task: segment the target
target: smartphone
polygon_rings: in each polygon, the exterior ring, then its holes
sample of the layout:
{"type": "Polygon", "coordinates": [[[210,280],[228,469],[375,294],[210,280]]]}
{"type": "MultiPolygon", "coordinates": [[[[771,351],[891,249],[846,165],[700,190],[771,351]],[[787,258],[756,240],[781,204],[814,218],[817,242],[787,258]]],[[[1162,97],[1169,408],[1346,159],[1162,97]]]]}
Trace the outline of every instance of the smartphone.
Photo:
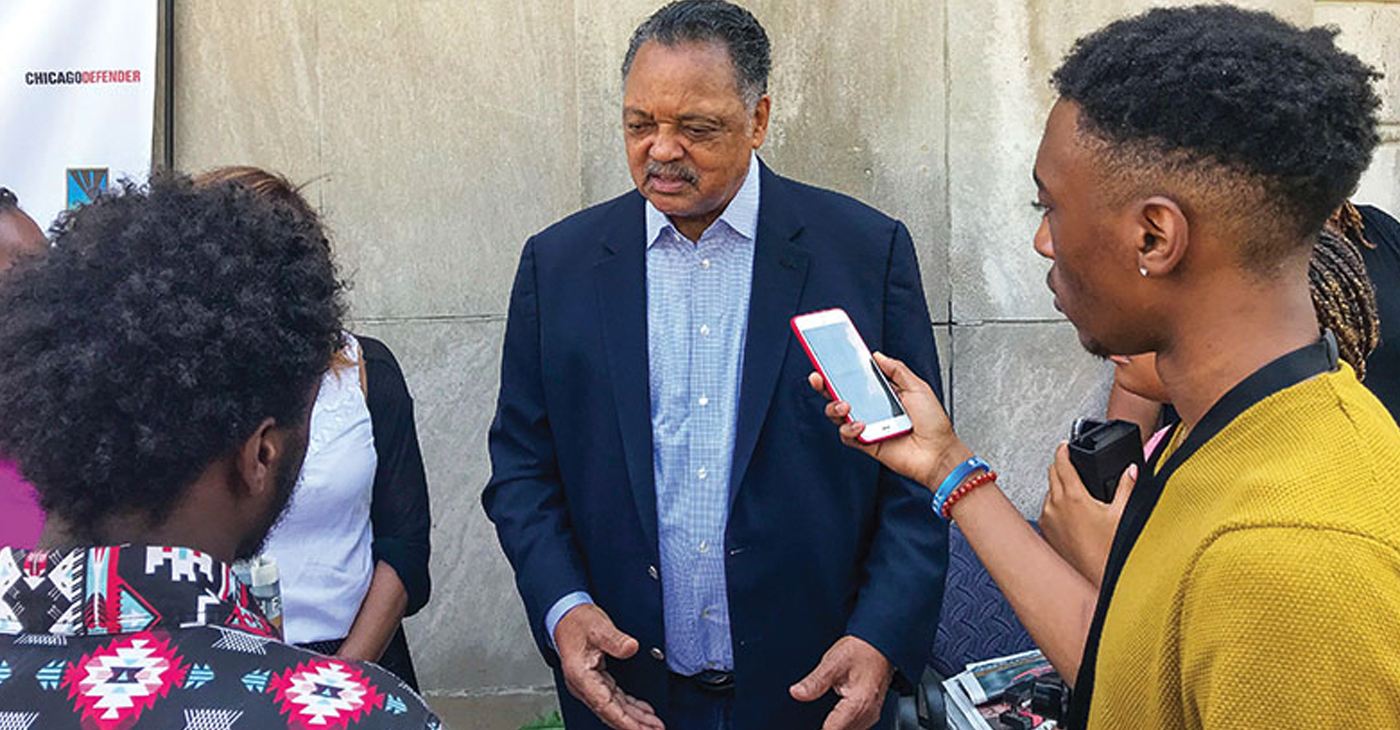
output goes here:
{"type": "Polygon", "coordinates": [[[799,315],[792,318],[791,325],[813,365],[824,380],[830,395],[849,404],[851,408],[848,420],[865,422],[866,427],[858,439],[864,443],[872,443],[911,431],[912,425],[903,406],[844,310],[835,308],[799,315]]]}

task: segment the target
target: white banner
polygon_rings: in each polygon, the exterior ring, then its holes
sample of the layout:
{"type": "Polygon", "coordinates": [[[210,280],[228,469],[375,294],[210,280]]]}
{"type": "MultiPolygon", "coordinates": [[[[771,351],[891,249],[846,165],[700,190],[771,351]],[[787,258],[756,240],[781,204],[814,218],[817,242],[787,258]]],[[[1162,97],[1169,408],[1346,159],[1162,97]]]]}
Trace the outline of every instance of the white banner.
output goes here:
{"type": "Polygon", "coordinates": [[[0,0],[0,131],[0,185],[17,193],[21,207],[45,229],[61,210],[81,204],[124,177],[145,181],[151,168],[156,81],[155,72],[158,0],[0,0]]]}

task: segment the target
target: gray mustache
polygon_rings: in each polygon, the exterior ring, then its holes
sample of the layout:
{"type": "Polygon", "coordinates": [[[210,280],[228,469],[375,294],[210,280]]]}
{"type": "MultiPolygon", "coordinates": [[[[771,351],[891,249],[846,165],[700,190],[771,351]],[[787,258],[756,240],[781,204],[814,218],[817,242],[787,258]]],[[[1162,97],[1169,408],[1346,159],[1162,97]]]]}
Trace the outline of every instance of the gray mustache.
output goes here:
{"type": "Polygon", "coordinates": [[[698,183],[698,175],[690,169],[682,165],[671,163],[648,162],[646,169],[646,173],[649,178],[659,176],[679,179],[689,184],[694,185],[698,183]]]}

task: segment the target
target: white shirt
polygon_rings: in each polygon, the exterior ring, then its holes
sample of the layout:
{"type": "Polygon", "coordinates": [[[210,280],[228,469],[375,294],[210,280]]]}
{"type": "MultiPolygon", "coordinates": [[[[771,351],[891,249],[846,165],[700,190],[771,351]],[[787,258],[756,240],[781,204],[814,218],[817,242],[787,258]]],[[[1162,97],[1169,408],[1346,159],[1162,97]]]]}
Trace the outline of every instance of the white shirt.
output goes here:
{"type": "Polygon", "coordinates": [[[347,345],[344,352],[354,364],[335,367],[324,376],[311,416],[310,433],[303,469],[286,512],[269,537],[264,552],[277,559],[282,599],[285,640],[292,644],[345,639],[368,590],[373,575],[371,509],[373,484],[377,461],[369,412],[361,385],[362,352],[358,342],[346,332],[347,345]]]}

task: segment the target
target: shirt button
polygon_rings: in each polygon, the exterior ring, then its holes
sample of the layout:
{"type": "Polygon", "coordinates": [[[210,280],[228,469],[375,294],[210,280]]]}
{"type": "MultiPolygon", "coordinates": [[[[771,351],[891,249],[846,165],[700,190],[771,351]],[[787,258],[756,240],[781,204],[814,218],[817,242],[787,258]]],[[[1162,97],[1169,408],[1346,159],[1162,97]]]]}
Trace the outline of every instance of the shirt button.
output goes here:
{"type": "Polygon", "coordinates": [[[697,470],[697,479],[703,480],[706,478],[708,473],[706,468],[702,467],[697,470]]]}
{"type": "Polygon", "coordinates": [[[698,399],[698,404],[703,407],[703,406],[707,406],[709,401],[708,397],[703,396],[698,399]]]}
{"type": "Polygon", "coordinates": [[[700,334],[707,337],[710,332],[710,328],[706,325],[702,325],[700,328],[700,334]]]}
{"type": "Polygon", "coordinates": [[[706,268],[706,269],[710,268],[710,259],[702,259],[701,264],[702,268],[706,268]]]}
{"type": "Polygon", "coordinates": [[[708,552],[709,548],[707,541],[702,540],[698,546],[698,551],[703,554],[708,552]]]}
{"type": "Polygon", "coordinates": [[[650,578],[654,580],[659,580],[659,571],[655,565],[649,566],[647,571],[650,578]]]}
{"type": "Polygon", "coordinates": [[[661,649],[657,647],[652,647],[649,652],[651,657],[658,661],[665,661],[665,654],[661,649]]]}

